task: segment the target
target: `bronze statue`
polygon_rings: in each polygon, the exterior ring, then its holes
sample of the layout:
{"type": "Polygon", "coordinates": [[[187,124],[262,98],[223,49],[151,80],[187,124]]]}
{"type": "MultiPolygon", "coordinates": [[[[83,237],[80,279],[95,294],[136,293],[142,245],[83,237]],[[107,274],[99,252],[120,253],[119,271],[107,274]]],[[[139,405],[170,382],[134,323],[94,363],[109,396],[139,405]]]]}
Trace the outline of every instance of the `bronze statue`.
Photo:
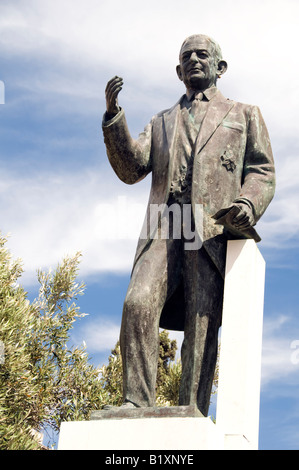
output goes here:
{"type": "MultiPolygon", "coordinates": [[[[123,84],[122,78],[115,77],[108,82],[106,89],[107,110],[103,120],[103,132],[109,160],[117,176],[127,184],[136,183],[152,172],[152,184],[147,211],[149,224],[151,207],[156,205],[192,207],[192,224],[196,225],[194,214],[197,206],[202,208],[202,223],[201,244],[194,249],[185,249],[186,237],[169,236],[158,237],[160,218],[154,232],[150,230],[139,239],[130,283],[124,305],[120,338],[123,363],[123,380],[124,406],[148,407],[155,405],[155,388],[159,342],[159,327],[185,331],[181,354],[182,374],[179,405],[195,405],[206,416],[208,411],[217,353],[219,327],[221,323],[226,247],[228,239],[251,237],[260,240],[253,227],[265,211],[274,195],[275,184],[274,165],[269,136],[259,108],[226,99],[216,87],[217,81],[226,71],[227,63],[223,60],[220,47],[213,39],[203,35],[193,35],[185,40],[180,51],[177,75],[186,87],[186,92],[173,107],[154,116],[136,141],[130,137],[123,109],[118,106],[118,96],[123,84]]],[[[171,228],[175,221],[168,217],[167,222],[171,228]]]]}

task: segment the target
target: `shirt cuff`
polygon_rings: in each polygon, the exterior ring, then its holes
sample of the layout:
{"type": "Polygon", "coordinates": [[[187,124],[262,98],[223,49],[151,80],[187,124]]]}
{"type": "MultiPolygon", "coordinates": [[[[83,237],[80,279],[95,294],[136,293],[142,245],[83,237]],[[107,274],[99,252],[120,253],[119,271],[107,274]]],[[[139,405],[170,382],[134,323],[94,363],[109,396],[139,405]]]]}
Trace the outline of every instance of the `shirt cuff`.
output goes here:
{"type": "Polygon", "coordinates": [[[114,124],[124,113],[123,109],[121,107],[119,111],[114,117],[110,118],[107,116],[107,112],[105,112],[103,117],[102,124],[103,127],[109,127],[109,126],[114,124]]]}
{"type": "Polygon", "coordinates": [[[254,207],[252,203],[249,199],[245,198],[241,198],[241,197],[236,199],[235,198],[234,203],[241,203],[245,204],[249,207],[250,207],[254,216],[255,217],[256,217],[255,212],[255,211],[254,207]]]}

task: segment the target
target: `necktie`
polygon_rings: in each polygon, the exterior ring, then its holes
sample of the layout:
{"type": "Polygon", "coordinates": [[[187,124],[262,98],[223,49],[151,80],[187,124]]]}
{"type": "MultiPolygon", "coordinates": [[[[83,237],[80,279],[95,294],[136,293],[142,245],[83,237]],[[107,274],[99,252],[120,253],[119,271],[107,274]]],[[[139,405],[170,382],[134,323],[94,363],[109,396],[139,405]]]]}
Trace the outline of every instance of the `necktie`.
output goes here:
{"type": "Polygon", "coordinates": [[[199,114],[200,104],[203,98],[203,93],[199,92],[200,93],[196,93],[192,102],[191,109],[191,113],[194,117],[199,114]]]}
{"type": "Polygon", "coordinates": [[[190,114],[191,112],[191,117],[193,120],[194,126],[196,133],[198,133],[205,113],[205,108],[202,101],[203,99],[203,93],[199,92],[194,97],[191,107],[190,114]]]}

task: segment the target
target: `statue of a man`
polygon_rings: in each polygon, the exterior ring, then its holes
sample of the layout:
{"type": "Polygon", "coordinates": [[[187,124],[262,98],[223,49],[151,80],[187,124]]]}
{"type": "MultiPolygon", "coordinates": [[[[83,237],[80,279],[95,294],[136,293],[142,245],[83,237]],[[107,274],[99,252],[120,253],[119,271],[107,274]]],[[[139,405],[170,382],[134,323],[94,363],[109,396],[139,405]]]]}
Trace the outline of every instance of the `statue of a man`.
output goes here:
{"type": "MultiPolygon", "coordinates": [[[[200,246],[195,244],[195,249],[186,249],[186,237],[173,236],[170,229],[168,237],[158,237],[158,223],[155,235],[150,230],[147,237],[142,236],[139,240],[130,282],[124,304],[120,338],[123,367],[123,390],[124,406],[148,407],[155,405],[155,389],[159,344],[159,327],[184,331],[184,339],[181,352],[182,370],[179,405],[196,405],[203,414],[207,416],[217,355],[218,330],[221,323],[225,262],[227,239],[250,237],[254,226],[266,209],[274,194],[275,182],[273,158],[268,133],[258,107],[244,104],[224,98],[216,86],[217,80],[227,70],[227,63],[223,60],[220,47],[213,39],[203,35],[193,35],[185,40],[180,50],[177,74],[186,87],[186,92],[173,107],[154,116],[136,141],[130,136],[123,109],[118,106],[118,96],[123,84],[122,78],[115,77],[108,82],[106,89],[107,110],[103,120],[103,132],[109,160],[118,177],[127,184],[136,183],[152,172],[152,184],[148,207],[149,221],[151,208],[155,205],[190,207],[194,223],[195,206],[202,207],[203,226],[200,246]],[[226,208],[233,209],[230,228],[215,222],[215,214],[226,208]]],[[[167,224],[173,226],[175,222],[169,216],[167,224]]]]}

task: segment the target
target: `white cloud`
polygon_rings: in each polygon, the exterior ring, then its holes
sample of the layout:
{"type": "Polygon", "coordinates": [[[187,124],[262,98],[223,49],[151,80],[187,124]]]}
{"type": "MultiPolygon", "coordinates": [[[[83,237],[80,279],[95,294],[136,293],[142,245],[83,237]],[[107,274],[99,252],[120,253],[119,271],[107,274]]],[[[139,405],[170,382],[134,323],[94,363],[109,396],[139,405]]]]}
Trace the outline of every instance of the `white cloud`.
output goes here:
{"type": "MultiPolygon", "coordinates": [[[[111,73],[124,75],[129,97],[138,88],[143,91],[141,103],[145,102],[149,89],[159,90],[160,106],[164,108],[163,95],[171,97],[183,90],[177,79],[175,71],[180,45],[185,37],[196,32],[203,32],[214,37],[221,45],[229,63],[229,69],[220,86],[230,93],[232,98],[260,104],[270,119],[279,123],[280,132],[285,126],[285,116],[296,118],[298,93],[293,78],[298,75],[299,64],[294,60],[298,39],[297,19],[299,12],[298,2],[291,0],[254,0],[249,3],[244,1],[222,0],[209,4],[191,0],[171,0],[144,2],[133,0],[116,0],[112,3],[95,0],[59,0],[45,1],[29,0],[25,2],[6,3],[3,7],[0,20],[1,46],[2,53],[38,60],[45,64],[46,70],[52,69],[52,73],[45,74],[41,86],[52,88],[54,84],[66,93],[76,90],[81,93],[78,80],[84,80],[83,76],[94,76],[99,82],[99,93],[111,73]],[[63,73],[53,78],[53,67],[63,73]],[[279,116],[284,115],[284,119],[278,119],[277,112],[279,108],[279,116]],[[77,70],[85,72],[78,77],[77,70]],[[71,79],[68,84],[66,73],[71,79]]],[[[31,76],[32,87],[36,87],[35,78],[31,76]]],[[[286,125],[296,127],[293,119],[286,125]]]]}
{"type": "Polygon", "coordinates": [[[257,228],[261,235],[263,240],[263,244],[271,247],[283,249],[289,246],[285,242],[290,242],[294,244],[298,244],[299,224],[299,214],[298,210],[299,192],[299,161],[296,156],[293,148],[291,156],[288,151],[287,142],[284,150],[279,150],[279,157],[276,162],[277,187],[275,196],[262,219],[258,224],[257,228]]]}
{"type": "Polygon", "coordinates": [[[5,235],[10,232],[8,244],[13,256],[22,258],[25,272],[22,280],[23,284],[32,283],[37,269],[55,266],[66,255],[81,251],[83,258],[80,268],[80,275],[86,276],[95,272],[129,272],[132,266],[137,241],[142,224],[148,196],[148,188],[141,184],[132,192],[131,188],[104,175],[89,168],[79,174],[39,174],[39,176],[25,177],[13,175],[3,171],[0,192],[3,206],[1,231],[5,235]]]}
{"type": "Polygon", "coordinates": [[[112,322],[108,320],[101,316],[101,318],[97,320],[93,320],[92,322],[85,321],[85,326],[77,329],[76,333],[72,334],[72,340],[75,344],[79,344],[85,341],[88,353],[104,353],[113,349],[117,342],[119,338],[120,329],[120,325],[112,322]]]}
{"type": "MultiPolygon", "coordinates": [[[[79,325],[73,333],[72,332],[71,340],[75,345],[79,345],[85,342],[88,353],[92,355],[95,354],[101,354],[109,352],[113,349],[119,339],[120,331],[120,323],[114,322],[109,319],[104,315],[98,315],[96,319],[92,319],[88,320],[89,316],[84,322],[84,326],[79,325]]],[[[177,359],[179,358],[184,334],[183,332],[169,331],[169,339],[177,341],[177,359]]]]}
{"type": "MultiPolygon", "coordinates": [[[[262,388],[271,388],[271,384],[276,383],[293,384],[298,382],[298,369],[299,371],[298,355],[294,346],[296,346],[295,341],[299,340],[299,330],[294,329],[294,323],[293,318],[289,315],[277,315],[264,322],[263,346],[262,363],[262,388]]],[[[288,393],[293,393],[290,389],[288,393]]]]}
{"type": "Polygon", "coordinates": [[[43,101],[43,114],[50,113],[60,115],[78,112],[82,115],[99,110],[99,116],[104,108],[104,90],[106,82],[112,75],[117,74],[124,76],[124,87],[119,99],[131,120],[135,118],[132,126],[140,131],[154,113],[172,105],[184,91],[183,85],[176,77],[175,68],[181,43],[185,37],[197,31],[209,34],[219,41],[229,64],[228,72],[219,83],[219,88],[230,98],[260,106],[274,143],[274,154],[277,159],[282,158],[281,152],[287,152],[287,145],[290,140],[296,141],[298,133],[297,113],[299,97],[295,78],[299,73],[299,63],[294,60],[299,37],[297,23],[299,4],[292,0],[255,0],[251,2],[228,0],[217,1],[202,7],[201,2],[172,0],[145,2],[116,0],[113,4],[91,0],[84,2],[77,0],[44,1],[28,0],[28,2],[8,2],[3,6],[0,21],[1,42],[0,49],[3,55],[8,54],[11,60],[26,61],[34,66],[33,70],[15,74],[14,79],[23,92],[43,101]]]}

